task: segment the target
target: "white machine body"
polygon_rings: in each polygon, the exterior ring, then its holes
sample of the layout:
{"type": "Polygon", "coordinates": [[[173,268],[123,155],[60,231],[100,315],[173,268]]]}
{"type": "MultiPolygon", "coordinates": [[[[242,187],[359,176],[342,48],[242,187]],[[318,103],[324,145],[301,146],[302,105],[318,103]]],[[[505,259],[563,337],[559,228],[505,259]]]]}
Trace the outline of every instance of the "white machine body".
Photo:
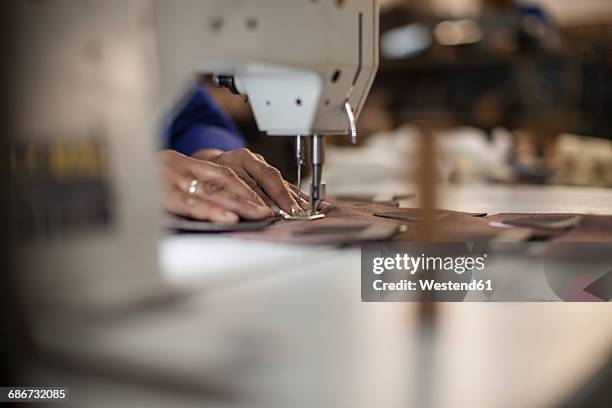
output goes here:
{"type": "Polygon", "coordinates": [[[349,103],[355,117],[359,115],[376,73],[378,65],[378,0],[322,1],[300,0],[178,0],[174,1],[154,0],[164,113],[171,107],[177,107],[176,101],[187,92],[200,74],[226,75],[234,78],[237,90],[248,98],[259,129],[270,135],[315,135],[347,134],[349,126],[345,104],[349,103]]]}

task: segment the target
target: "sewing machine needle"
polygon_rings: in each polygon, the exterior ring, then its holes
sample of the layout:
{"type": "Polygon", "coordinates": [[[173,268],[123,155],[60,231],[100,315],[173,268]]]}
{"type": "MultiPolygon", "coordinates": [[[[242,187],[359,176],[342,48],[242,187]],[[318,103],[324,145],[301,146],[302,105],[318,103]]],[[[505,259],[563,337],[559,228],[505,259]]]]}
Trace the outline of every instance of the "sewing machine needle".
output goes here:
{"type": "Polygon", "coordinates": [[[297,185],[298,189],[301,189],[302,177],[302,171],[304,163],[304,141],[301,135],[296,135],[296,142],[295,153],[297,168],[297,185]]]}

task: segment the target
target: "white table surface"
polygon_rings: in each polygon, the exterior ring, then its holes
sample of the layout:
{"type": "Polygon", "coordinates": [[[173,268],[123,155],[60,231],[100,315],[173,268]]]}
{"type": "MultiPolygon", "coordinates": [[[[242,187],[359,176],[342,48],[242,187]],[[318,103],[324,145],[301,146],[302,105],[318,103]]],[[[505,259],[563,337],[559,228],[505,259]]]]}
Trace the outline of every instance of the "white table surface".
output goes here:
{"type": "MultiPolygon", "coordinates": [[[[373,304],[360,302],[360,250],[299,246],[247,241],[207,235],[181,235],[166,238],[161,245],[161,261],[165,277],[177,287],[206,287],[206,305],[225,317],[224,331],[242,330],[264,336],[279,342],[282,352],[269,354],[271,366],[246,382],[263,395],[274,394],[276,399],[267,402],[271,407],[290,403],[294,406],[421,406],[424,398],[430,398],[429,406],[440,407],[543,407],[553,405],[568,395],[596,370],[609,355],[612,342],[612,309],[609,304],[499,303],[439,304],[438,334],[431,337],[418,328],[415,303],[373,304]],[[427,387],[426,369],[432,370],[432,395],[423,395],[427,387]],[[417,364],[430,345],[431,354],[427,363],[417,364]]],[[[571,212],[612,214],[612,191],[592,188],[464,185],[444,188],[442,207],[464,211],[511,212],[571,212]]],[[[399,192],[400,183],[377,184],[378,193],[399,192]]],[[[358,192],[354,185],[336,192],[358,192]]]]}

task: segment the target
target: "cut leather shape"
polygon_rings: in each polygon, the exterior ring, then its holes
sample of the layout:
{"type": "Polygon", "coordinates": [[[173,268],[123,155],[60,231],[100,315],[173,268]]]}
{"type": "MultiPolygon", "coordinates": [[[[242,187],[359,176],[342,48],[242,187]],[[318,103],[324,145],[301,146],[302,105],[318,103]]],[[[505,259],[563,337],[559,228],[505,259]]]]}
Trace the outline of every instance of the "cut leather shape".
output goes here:
{"type": "Polygon", "coordinates": [[[407,200],[415,197],[415,193],[408,193],[404,194],[393,195],[387,194],[342,194],[330,196],[328,197],[328,201],[339,203],[350,203],[354,205],[373,204],[377,204],[386,205],[392,207],[398,207],[400,203],[400,200],[407,200]]]}
{"type": "Polygon", "coordinates": [[[397,221],[374,217],[372,213],[390,210],[390,206],[379,204],[359,204],[330,202],[320,210],[326,214],[326,218],[310,221],[288,221],[282,220],[269,227],[257,232],[241,232],[229,233],[229,236],[240,238],[277,242],[322,245],[342,245],[367,241],[384,240],[390,240],[397,234],[401,226],[397,221]]]}
{"type": "Polygon", "coordinates": [[[369,225],[358,224],[354,225],[326,225],[310,227],[294,231],[293,234],[299,236],[303,236],[318,237],[318,239],[323,239],[327,242],[327,237],[331,237],[334,243],[339,242],[345,244],[353,242],[380,241],[390,240],[396,235],[400,228],[400,224],[375,224],[369,225]]]}
{"type": "MultiPolygon", "coordinates": [[[[406,221],[418,222],[424,220],[424,213],[421,211],[408,212],[404,211],[400,211],[396,212],[390,212],[376,213],[372,215],[379,217],[394,219],[406,221]]],[[[439,221],[446,217],[450,215],[448,212],[437,210],[434,214],[433,221],[439,221]]]]}
{"type": "MultiPolygon", "coordinates": [[[[592,215],[582,215],[580,223],[574,228],[559,236],[554,239],[554,242],[579,243],[612,243],[612,216],[592,215]]],[[[612,246],[610,250],[612,253],[612,246]]]]}
{"type": "Polygon", "coordinates": [[[164,218],[164,227],[167,229],[186,232],[221,232],[244,231],[252,231],[262,229],[278,221],[278,218],[270,218],[262,220],[252,221],[247,220],[232,224],[227,223],[217,223],[202,221],[171,215],[164,218]]]}
{"type": "Polygon", "coordinates": [[[573,228],[577,226],[580,222],[581,218],[579,215],[568,215],[546,214],[539,214],[526,217],[512,219],[504,221],[504,224],[509,225],[528,228],[562,230],[573,228]]]}
{"type": "MultiPolygon", "coordinates": [[[[309,221],[280,221],[258,231],[245,231],[229,232],[228,236],[244,239],[289,243],[322,245],[342,245],[377,240],[393,240],[415,242],[422,242],[425,234],[423,223],[377,216],[374,214],[397,213],[407,214],[420,221],[421,209],[395,208],[380,204],[366,203],[345,203],[332,201],[323,206],[322,211],[327,215],[324,219],[309,221]],[[403,230],[399,229],[401,225],[405,226],[403,230]]],[[[531,240],[543,240],[553,242],[612,242],[612,217],[570,214],[531,214],[527,213],[501,214],[486,216],[482,213],[467,213],[441,209],[437,211],[446,215],[440,219],[432,222],[436,234],[432,241],[451,242],[481,242],[485,241],[508,242],[517,242],[531,240]],[[540,228],[546,223],[534,223],[539,227],[521,227],[508,224],[507,228],[490,226],[522,218],[543,218],[549,222],[573,218],[578,217],[582,220],[572,229],[562,229],[540,228]]]]}
{"type": "Polygon", "coordinates": [[[490,240],[490,242],[497,243],[506,243],[513,242],[511,243],[522,242],[527,242],[531,240],[534,236],[533,230],[526,228],[512,228],[502,231],[490,240]]]}
{"type": "MultiPolygon", "coordinates": [[[[323,219],[312,221],[281,221],[269,227],[257,232],[243,232],[229,233],[233,237],[278,242],[305,244],[335,244],[339,245],[376,240],[395,240],[418,241],[422,238],[421,223],[404,223],[400,220],[374,216],[379,213],[396,212],[412,214],[419,214],[422,210],[405,208],[399,209],[380,204],[330,202],[322,210],[327,216],[323,219]],[[319,227],[321,233],[312,233],[312,228],[316,232],[319,227]],[[406,224],[405,229],[401,229],[401,224],[406,224]],[[365,225],[369,227],[364,230],[360,229],[365,225]]],[[[486,218],[477,218],[467,213],[463,213],[447,210],[438,210],[442,213],[447,214],[442,220],[436,222],[436,228],[442,232],[441,239],[452,242],[489,240],[500,232],[498,228],[489,227],[486,218]]]]}
{"type": "MultiPolygon", "coordinates": [[[[470,214],[451,211],[448,211],[448,215],[438,221],[434,220],[432,226],[435,232],[435,237],[430,239],[431,241],[444,242],[464,242],[468,241],[477,242],[490,241],[506,231],[490,226],[487,217],[475,217],[470,214]]],[[[424,230],[425,225],[421,222],[411,222],[406,224],[407,230],[397,235],[395,239],[404,241],[415,242],[423,242],[424,230]]],[[[517,237],[512,237],[511,241],[515,242],[517,237]]]]}
{"type": "MultiPolygon", "coordinates": [[[[424,221],[424,213],[422,209],[418,208],[401,208],[396,210],[374,213],[374,216],[414,222],[424,221]]],[[[475,217],[485,217],[488,213],[464,213],[440,209],[436,209],[434,212],[434,221],[439,221],[445,218],[451,214],[463,214],[475,217]]]]}
{"type": "Polygon", "coordinates": [[[368,228],[368,225],[328,225],[316,226],[294,231],[294,234],[299,235],[327,234],[340,234],[355,233],[359,233],[363,231],[368,228]]]}
{"type": "MultiPolygon", "coordinates": [[[[532,231],[531,240],[544,240],[557,243],[563,243],[567,242],[578,243],[608,243],[612,242],[612,216],[606,215],[589,215],[565,213],[501,213],[484,218],[491,223],[501,223],[511,228],[526,228],[512,225],[514,220],[527,218],[532,219],[557,219],[579,217],[579,222],[573,228],[559,229],[536,227],[527,228],[532,231]]],[[[498,231],[502,231],[502,228],[497,228],[498,231]]],[[[533,223],[533,225],[542,225],[533,223]]]]}

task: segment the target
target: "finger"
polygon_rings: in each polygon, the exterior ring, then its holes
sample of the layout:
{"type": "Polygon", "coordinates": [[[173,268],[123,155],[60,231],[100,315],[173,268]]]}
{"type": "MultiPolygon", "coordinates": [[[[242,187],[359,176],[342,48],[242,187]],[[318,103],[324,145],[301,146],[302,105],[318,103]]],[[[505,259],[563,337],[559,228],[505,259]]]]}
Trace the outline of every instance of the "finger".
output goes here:
{"type": "Polygon", "coordinates": [[[291,193],[294,199],[298,204],[301,208],[301,209],[305,211],[309,210],[309,202],[305,200],[296,193],[297,192],[291,191],[291,193]]]}
{"type": "Polygon", "coordinates": [[[182,193],[178,189],[174,189],[167,192],[164,200],[165,208],[168,212],[178,215],[182,216],[187,217],[189,213],[189,210],[185,204],[182,199],[182,193]]]}
{"type": "Polygon", "coordinates": [[[165,164],[189,179],[207,180],[211,179],[222,180],[228,185],[229,189],[245,199],[250,199],[255,202],[259,201],[257,195],[252,191],[237,178],[231,169],[224,166],[207,161],[192,158],[181,154],[177,152],[172,152],[172,154],[163,155],[165,164]]]}
{"type": "Polygon", "coordinates": [[[270,197],[264,192],[253,178],[249,174],[242,170],[238,170],[237,173],[238,177],[246,183],[264,202],[267,206],[273,209],[278,207],[270,197]]]}
{"type": "Polygon", "coordinates": [[[275,211],[279,208],[275,202],[256,184],[258,183],[254,183],[252,189],[257,193],[267,206],[275,211]]]}
{"type": "Polygon", "coordinates": [[[175,187],[169,193],[166,202],[167,210],[173,213],[199,220],[209,220],[213,222],[226,223],[236,223],[239,219],[238,215],[206,200],[200,198],[184,192],[175,187]]]}
{"type": "MultiPolygon", "coordinates": [[[[274,214],[278,214],[280,209],[276,203],[270,198],[248,174],[244,173],[244,176],[242,176],[241,172],[238,172],[239,176],[255,191],[256,191],[273,212],[274,214]]],[[[298,200],[298,206],[299,204],[304,211],[309,209],[308,203],[305,203],[305,207],[298,200]]]]}
{"type": "Polygon", "coordinates": [[[267,162],[264,157],[260,154],[256,153],[253,153],[256,158],[265,163],[267,163],[267,162]]]}
{"type": "Polygon", "coordinates": [[[233,170],[227,167],[211,163],[207,163],[207,166],[202,165],[194,166],[191,169],[193,175],[200,180],[208,180],[215,181],[222,185],[226,190],[235,194],[239,197],[245,200],[251,201],[262,207],[265,207],[265,203],[261,199],[256,192],[251,189],[244,181],[239,178],[233,170]]]}
{"type": "Polygon", "coordinates": [[[317,209],[323,211],[329,209],[332,205],[332,204],[326,201],[320,201],[317,209]]]}
{"type": "MultiPolygon", "coordinates": [[[[223,187],[213,182],[200,182],[195,194],[195,198],[218,206],[225,210],[238,215],[243,218],[248,219],[261,219],[271,217],[275,214],[268,206],[257,204],[249,200],[245,200],[233,193],[223,189],[223,187]]],[[[184,192],[190,184],[190,180],[182,179],[179,185],[181,185],[180,190],[184,192]]]]}
{"type": "Polygon", "coordinates": [[[303,199],[307,201],[311,200],[310,199],[309,195],[305,193],[296,186],[290,183],[286,183],[286,184],[291,191],[296,193],[297,194],[303,199]]]}
{"type": "Polygon", "coordinates": [[[243,200],[233,192],[225,190],[224,186],[213,181],[206,181],[201,183],[200,187],[197,192],[199,197],[222,207],[247,219],[260,219],[274,216],[273,210],[266,206],[257,204],[252,201],[247,200],[243,200]]]}
{"type": "Polygon", "coordinates": [[[166,165],[161,165],[161,175],[164,182],[165,192],[168,193],[174,188],[180,188],[179,185],[181,182],[182,175],[176,171],[172,168],[166,165]]]}
{"type": "Polygon", "coordinates": [[[193,170],[194,165],[203,169],[218,170],[222,167],[215,165],[203,165],[199,162],[177,153],[170,152],[163,155],[162,175],[166,182],[166,206],[169,211],[182,215],[189,216],[199,219],[211,219],[224,222],[234,222],[236,214],[251,219],[263,218],[272,215],[271,210],[262,204],[257,204],[252,201],[243,199],[235,194],[226,191],[220,183],[203,181],[199,180],[196,191],[192,194],[188,192],[192,182],[198,179],[193,173],[198,172],[193,170]],[[210,216],[203,214],[203,211],[210,212],[210,216]],[[216,207],[221,207],[222,213],[216,207]]]}
{"type": "MultiPolygon", "coordinates": [[[[196,192],[196,196],[198,194],[200,189],[201,181],[193,177],[193,175],[179,173],[171,169],[167,170],[174,173],[172,177],[173,178],[172,182],[172,186],[184,193],[189,193],[190,187],[191,189],[191,184],[194,180],[198,181],[196,192]]],[[[200,198],[205,198],[204,196],[200,198]]]]}
{"type": "Polygon", "coordinates": [[[292,184],[287,182],[286,184],[287,186],[290,190],[295,200],[296,200],[303,210],[309,210],[310,208],[310,197],[296,186],[292,184]]]}
{"type": "Polygon", "coordinates": [[[251,158],[247,158],[244,162],[244,167],[249,174],[258,184],[267,195],[282,209],[290,214],[295,214],[301,211],[299,206],[293,198],[280,173],[277,169],[261,161],[251,158]]]}

